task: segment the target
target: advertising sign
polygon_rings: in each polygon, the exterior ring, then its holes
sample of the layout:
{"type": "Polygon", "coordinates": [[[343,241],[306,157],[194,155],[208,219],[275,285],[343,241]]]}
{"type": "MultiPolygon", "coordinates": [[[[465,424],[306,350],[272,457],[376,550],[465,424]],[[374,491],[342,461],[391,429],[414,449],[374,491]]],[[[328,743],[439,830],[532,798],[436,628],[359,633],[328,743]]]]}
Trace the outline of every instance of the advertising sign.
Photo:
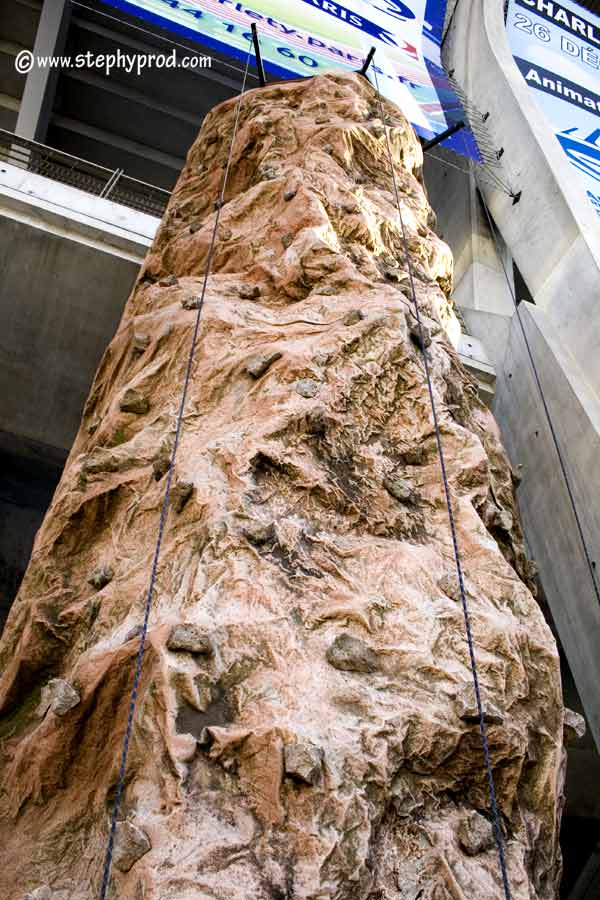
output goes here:
{"type": "MultiPolygon", "coordinates": [[[[397,103],[422,137],[429,139],[444,131],[463,116],[459,101],[452,89],[441,65],[440,52],[446,0],[346,0],[342,3],[323,0],[256,0],[103,0],[112,6],[146,19],[159,26],[179,33],[223,54],[246,60],[252,22],[258,26],[265,69],[276,78],[293,78],[316,75],[333,70],[355,70],[360,68],[371,47],[375,47],[379,86],[383,94],[397,103]]],[[[478,152],[472,135],[462,133],[447,140],[445,146],[478,159],[478,152]]]]}
{"type": "Polygon", "coordinates": [[[565,190],[579,190],[584,193],[600,218],[600,19],[571,0],[509,0],[507,24],[510,45],[516,63],[554,130],[563,150],[579,175],[565,190]]]}

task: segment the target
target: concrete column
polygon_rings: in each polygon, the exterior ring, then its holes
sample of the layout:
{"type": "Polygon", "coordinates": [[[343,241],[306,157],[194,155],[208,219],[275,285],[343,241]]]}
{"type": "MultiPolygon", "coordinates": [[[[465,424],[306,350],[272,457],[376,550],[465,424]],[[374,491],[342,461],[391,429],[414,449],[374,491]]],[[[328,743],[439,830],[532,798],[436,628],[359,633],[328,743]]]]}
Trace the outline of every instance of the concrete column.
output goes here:
{"type": "MultiPolygon", "coordinates": [[[[52,68],[41,68],[34,66],[27,77],[15,130],[18,135],[28,140],[45,141],[49,121],[54,99],[59,70],[52,68]]],[[[45,0],[41,13],[33,51],[35,57],[45,57],[61,55],[64,50],[70,16],[70,3],[66,0],[45,0]]]]}

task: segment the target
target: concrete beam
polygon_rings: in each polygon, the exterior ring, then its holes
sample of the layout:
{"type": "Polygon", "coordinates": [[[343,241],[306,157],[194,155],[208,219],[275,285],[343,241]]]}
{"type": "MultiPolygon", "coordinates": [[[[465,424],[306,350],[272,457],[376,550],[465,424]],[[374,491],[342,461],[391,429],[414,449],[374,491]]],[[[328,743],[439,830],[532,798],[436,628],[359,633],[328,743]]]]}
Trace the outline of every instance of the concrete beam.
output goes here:
{"type": "Polygon", "coordinates": [[[108,132],[102,129],[84,123],[72,118],[58,115],[53,115],[52,120],[53,125],[86,137],[105,145],[112,146],[129,153],[148,159],[173,170],[179,174],[185,164],[185,160],[152,148],[144,144],[108,132]]]}
{"type": "Polygon", "coordinates": [[[202,115],[193,115],[170,104],[163,103],[154,97],[121,84],[115,79],[106,78],[83,69],[71,69],[64,72],[67,78],[87,85],[96,89],[130,101],[141,107],[147,107],[152,110],[187,123],[199,130],[203,119],[202,115]]]}
{"type": "MultiPolygon", "coordinates": [[[[44,143],[53,105],[59,70],[55,68],[34,66],[28,74],[22,99],[16,126],[16,133],[26,139],[44,143]]],[[[41,13],[33,51],[34,57],[43,57],[60,56],[65,46],[71,7],[69,0],[45,0],[41,13]]]]}

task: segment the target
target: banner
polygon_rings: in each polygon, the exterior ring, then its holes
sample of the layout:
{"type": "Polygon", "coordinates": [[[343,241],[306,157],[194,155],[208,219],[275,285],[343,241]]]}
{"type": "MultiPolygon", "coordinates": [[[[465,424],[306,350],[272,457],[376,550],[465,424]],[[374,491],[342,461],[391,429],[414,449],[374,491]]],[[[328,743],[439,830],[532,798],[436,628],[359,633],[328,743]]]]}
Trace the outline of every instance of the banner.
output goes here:
{"type": "MultiPolygon", "coordinates": [[[[103,0],[110,5],[145,19],[160,27],[177,32],[223,54],[245,60],[252,22],[258,27],[265,70],[280,79],[316,75],[333,70],[358,70],[372,46],[376,48],[377,75],[381,92],[400,106],[422,138],[432,139],[464,116],[459,102],[441,65],[440,51],[446,0],[346,0],[342,3],[323,0],[251,0],[103,0]]],[[[465,130],[447,140],[443,145],[464,155],[480,159],[473,136],[465,130]]]]}
{"type": "Polygon", "coordinates": [[[600,18],[584,9],[571,0],[510,0],[507,21],[509,41],[515,61],[555,132],[564,152],[580,176],[564,187],[565,191],[582,191],[600,218],[600,18]]]}

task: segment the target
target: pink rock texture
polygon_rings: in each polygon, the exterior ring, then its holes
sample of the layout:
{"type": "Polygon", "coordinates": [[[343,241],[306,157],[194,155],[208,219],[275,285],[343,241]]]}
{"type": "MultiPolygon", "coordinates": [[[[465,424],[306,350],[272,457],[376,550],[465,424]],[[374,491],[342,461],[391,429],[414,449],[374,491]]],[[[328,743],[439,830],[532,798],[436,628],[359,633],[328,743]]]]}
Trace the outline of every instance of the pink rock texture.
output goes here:
{"type": "MultiPolygon", "coordinates": [[[[440,469],[376,93],[360,76],[333,75],[272,86],[244,95],[193,372],[149,630],[110,897],[131,900],[452,900],[503,897],[489,822],[487,786],[440,469]]],[[[54,900],[88,900],[97,897],[145,598],[181,388],[236,108],[235,98],[211,111],[191,151],[152,249],[97,374],[66,469],[42,527],[1,644],[0,897],[17,900],[40,889],[54,900]]],[[[510,468],[493,422],[445,333],[457,326],[451,302],[452,259],[432,230],[434,219],[421,181],[422,150],[398,108],[384,104],[424,324],[465,573],[513,899],[554,899],[561,867],[557,840],[563,773],[563,712],[557,648],[531,593],[510,468]]]]}

